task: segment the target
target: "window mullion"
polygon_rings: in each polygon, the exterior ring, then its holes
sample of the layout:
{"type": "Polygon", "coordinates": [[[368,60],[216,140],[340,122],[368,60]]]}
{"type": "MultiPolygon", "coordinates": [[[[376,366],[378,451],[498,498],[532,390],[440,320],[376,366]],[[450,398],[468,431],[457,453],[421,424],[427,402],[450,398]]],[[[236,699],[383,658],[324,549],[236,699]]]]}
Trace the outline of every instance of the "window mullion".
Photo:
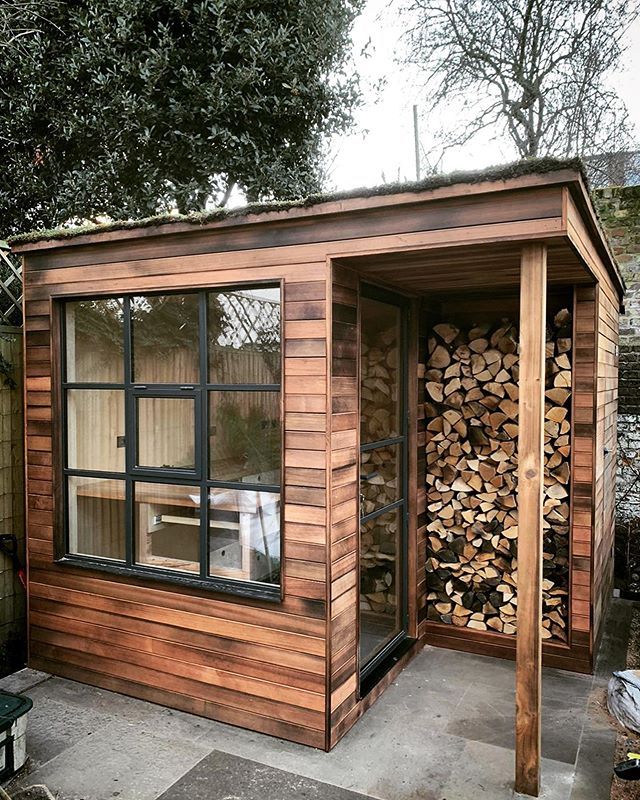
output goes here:
{"type": "Polygon", "coordinates": [[[134,539],[134,511],[133,482],[130,474],[133,466],[135,447],[135,398],[132,391],[132,338],[130,297],[124,296],[124,339],[123,346],[125,394],[125,468],[126,472],[125,495],[125,552],[127,565],[132,566],[135,562],[134,539]]]}
{"type": "Polygon", "coordinates": [[[200,494],[201,498],[200,513],[200,574],[203,579],[208,577],[209,571],[209,548],[208,544],[209,528],[208,489],[207,484],[208,470],[208,398],[206,386],[208,381],[208,325],[207,292],[202,290],[199,294],[199,352],[200,384],[198,390],[200,403],[196,423],[196,444],[199,448],[200,462],[200,494]]]}
{"type": "MultiPolygon", "coordinates": [[[[118,390],[124,394],[124,415],[125,461],[123,473],[95,470],[69,469],[66,453],[62,478],[65,484],[76,476],[91,482],[90,491],[83,485],[83,496],[94,497],[98,503],[117,502],[121,503],[118,513],[122,527],[122,512],[124,512],[124,555],[118,556],[119,564],[112,563],[110,554],[105,551],[104,557],[70,552],[68,537],[69,531],[67,520],[64,526],[67,539],[63,561],[91,564],[122,574],[153,575],[178,582],[215,586],[225,591],[234,591],[234,584],[237,580],[237,594],[263,596],[275,599],[273,588],[265,583],[264,587],[258,586],[259,582],[269,580],[271,573],[269,565],[264,563],[270,552],[273,557],[280,556],[273,551],[280,538],[275,539],[274,514],[278,513],[274,493],[281,497],[282,485],[276,486],[277,477],[268,485],[244,483],[242,479],[248,466],[255,467],[254,471],[265,475],[275,457],[276,448],[273,430],[276,415],[271,408],[275,401],[273,394],[280,394],[279,415],[279,426],[282,431],[283,421],[281,396],[282,388],[280,383],[267,383],[217,384],[209,381],[224,380],[225,376],[247,381],[253,377],[264,380],[281,380],[282,367],[277,377],[268,356],[255,356],[256,367],[250,357],[253,349],[257,352],[273,346],[267,337],[264,346],[254,336],[251,327],[261,331],[262,308],[253,308],[257,302],[275,303],[265,298],[252,299],[251,295],[241,296],[242,302],[237,324],[244,322],[243,334],[239,339],[221,340],[223,349],[228,348],[231,353],[230,360],[235,364],[232,357],[234,348],[241,350],[245,349],[249,355],[240,354],[241,365],[245,364],[244,358],[248,359],[245,368],[234,371],[223,363],[215,375],[209,373],[209,362],[215,354],[210,349],[208,322],[210,316],[213,324],[212,336],[217,337],[219,327],[215,307],[210,303],[215,301],[215,290],[202,289],[196,292],[189,292],[190,318],[189,327],[190,335],[185,335],[181,347],[185,348],[187,341],[192,349],[195,344],[193,338],[196,319],[194,312],[197,307],[198,343],[197,358],[200,372],[199,380],[181,388],[190,390],[190,395],[194,400],[195,466],[191,475],[165,472],[166,462],[179,463],[164,458],[158,462],[163,468],[142,474],[136,466],[138,445],[138,411],[136,407],[136,397],[185,397],[184,392],[177,393],[178,385],[172,383],[152,385],[147,381],[142,392],[142,382],[137,392],[134,385],[134,364],[136,360],[134,350],[134,336],[139,346],[137,350],[140,370],[147,364],[153,366],[155,356],[145,338],[139,339],[138,327],[133,330],[134,314],[139,323],[133,296],[121,295],[118,299],[122,323],[122,334],[121,345],[114,351],[110,349],[109,369],[103,369],[100,362],[91,361],[91,370],[72,374],[75,382],[67,382],[68,372],[66,362],[68,355],[63,329],[62,346],[63,371],[61,391],[65,406],[61,411],[65,452],[68,447],[67,393],[69,389],[86,390],[118,390]],[[149,526],[160,524],[156,521],[148,524],[140,522],[137,515],[150,513],[155,521],[154,511],[143,510],[139,503],[146,503],[151,508],[147,495],[160,497],[159,506],[167,505],[167,524],[181,524],[182,514],[171,509],[173,494],[180,494],[180,487],[184,487],[182,494],[190,488],[190,501],[174,504],[191,508],[185,519],[190,516],[191,533],[184,539],[189,541],[190,553],[185,559],[192,562],[195,558],[195,536],[199,533],[199,551],[200,568],[198,572],[194,563],[189,567],[183,566],[180,551],[176,555],[163,552],[168,549],[162,541],[158,546],[159,558],[166,558],[166,564],[152,558],[147,564],[146,547],[140,539],[141,552],[137,552],[137,530],[152,533],[157,532],[149,526]],[[233,397],[232,392],[236,392],[237,404],[237,413],[241,418],[243,432],[240,436],[230,433],[224,443],[225,450],[221,450],[223,460],[234,461],[236,450],[242,457],[244,440],[251,443],[250,453],[251,457],[241,469],[238,480],[224,481],[210,480],[209,472],[210,426],[209,415],[215,413],[209,400],[215,395],[220,398],[233,397]],[[260,550],[260,545],[256,545],[256,562],[261,562],[254,574],[253,566],[250,571],[244,562],[242,568],[245,572],[240,577],[227,576],[226,572],[233,572],[234,566],[229,567],[223,559],[220,564],[220,571],[225,577],[218,574],[211,574],[210,547],[225,546],[225,536],[233,542],[233,535],[228,536],[234,529],[234,513],[244,514],[252,526],[257,523],[251,514],[265,515],[263,537],[266,550],[260,550]],[[122,383],[90,381],[93,376],[110,378],[119,360],[118,355],[122,360],[122,383]],[[209,493],[216,490],[217,502],[222,498],[222,505],[213,513],[209,508],[209,493]],[[209,516],[216,520],[215,536],[211,540],[209,516]],[[199,523],[196,528],[197,510],[194,506],[199,491],[200,502],[199,523]],[[262,425],[255,415],[261,412],[265,415],[262,425]],[[120,481],[119,486],[109,487],[109,479],[113,482],[120,481]],[[171,559],[176,559],[179,566],[171,568],[171,559]],[[197,305],[194,309],[194,296],[197,295],[197,305]],[[86,372],[89,382],[83,380],[86,372]],[[178,572],[190,568],[191,572],[178,572]],[[148,486],[137,486],[146,482],[148,486]],[[164,491],[161,484],[167,484],[164,491]],[[227,491],[221,495],[220,489],[227,491]]],[[[170,361],[169,368],[150,372],[153,378],[161,379],[167,373],[167,379],[174,377],[170,361]]],[[[280,358],[282,362],[282,322],[280,318],[279,331],[273,328],[273,338],[279,333],[280,358]]],[[[196,353],[190,348],[189,363],[192,375],[196,353]]],[[[217,293],[243,294],[232,286],[217,293]]],[[[69,514],[69,492],[66,491],[65,516],[69,514]]],[[[122,553],[122,528],[120,526],[118,552],[122,553]]],[[[279,475],[282,476],[282,443],[280,440],[280,458],[279,475]]],[[[108,466],[112,463],[100,459],[96,464],[108,466]]],[[[98,309],[108,319],[112,319],[108,308],[105,312],[98,309]]],[[[223,329],[235,330],[235,323],[223,329]]],[[[214,572],[218,571],[218,561],[216,557],[214,572]]],[[[108,515],[98,511],[104,518],[108,522],[108,515]]],[[[92,436],[91,431],[85,431],[85,436],[92,436]]],[[[95,301],[89,299],[83,302],[90,304],[95,301]]],[[[65,302],[62,314],[67,313],[65,302]]],[[[107,340],[111,347],[113,337],[107,340]]],[[[91,356],[84,343],[85,352],[91,356]]],[[[235,472],[228,475],[235,479],[235,472]]],[[[227,558],[234,558],[233,554],[228,554],[227,558]]],[[[280,529],[283,522],[280,515],[280,529]]],[[[136,377],[145,378],[141,373],[136,377]]],[[[250,525],[246,520],[243,524],[250,525]]],[[[253,532],[250,537],[253,542],[253,532]]]]}

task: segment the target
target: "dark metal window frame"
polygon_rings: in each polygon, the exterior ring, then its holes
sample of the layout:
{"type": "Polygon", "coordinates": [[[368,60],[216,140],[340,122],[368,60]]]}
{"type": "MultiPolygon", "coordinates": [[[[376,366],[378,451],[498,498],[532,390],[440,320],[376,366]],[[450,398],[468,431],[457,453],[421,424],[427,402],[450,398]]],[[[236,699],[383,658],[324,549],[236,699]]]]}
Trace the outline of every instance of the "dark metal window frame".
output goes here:
{"type": "Polygon", "coordinates": [[[59,303],[60,330],[61,428],[59,437],[63,479],[63,554],[56,563],[85,566],[125,576],[136,576],[258,599],[276,601],[282,600],[283,500],[283,456],[282,371],[284,367],[283,326],[283,288],[281,280],[177,290],[89,295],[61,299],[59,303]],[[208,299],[211,294],[276,287],[280,293],[280,384],[229,384],[209,383],[208,312],[208,299]],[[209,438],[207,434],[209,418],[209,394],[216,391],[273,392],[280,396],[280,434],[281,448],[279,485],[214,480],[209,477],[209,438]],[[280,494],[280,583],[272,584],[209,575],[209,493],[212,487],[280,494]],[[170,295],[194,295],[198,296],[199,318],[198,346],[200,379],[198,383],[181,384],[145,384],[133,382],[133,359],[131,301],[133,297],[163,297],[170,295]],[[135,563],[135,549],[134,491],[136,483],[153,483],[169,485],[198,486],[200,490],[200,576],[177,571],[135,563]],[[117,298],[123,299],[123,339],[124,383],[94,383],[67,381],[66,307],[68,303],[83,301],[102,301],[117,298]],[[81,469],[68,467],[68,391],[73,389],[118,390],[124,392],[125,414],[125,472],[118,472],[81,469]],[[124,481],[125,485],[125,560],[71,553],[69,546],[69,502],[68,481],[70,477],[99,478],[124,481]],[[142,397],[194,398],[195,470],[137,466],[137,400],[142,397]]]}
{"type": "MultiPolygon", "coordinates": [[[[410,302],[407,298],[394,292],[363,281],[360,285],[360,296],[397,307],[400,311],[400,332],[399,355],[400,374],[398,380],[398,391],[399,413],[402,421],[400,435],[382,440],[360,444],[359,453],[394,445],[400,445],[401,453],[399,475],[401,479],[402,493],[400,499],[376,509],[368,514],[359,517],[359,531],[361,525],[386,513],[401,509],[401,547],[402,553],[400,583],[401,619],[402,629],[388,643],[365,664],[360,666],[360,693],[363,697],[377,682],[376,676],[380,677],[386,672],[386,667],[409,639],[407,631],[409,602],[408,591],[408,500],[407,496],[408,484],[408,446],[409,442],[407,378],[409,365],[408,352],[408,317],[410,302]]],[[[361,467],[359,467],[359,482],[361,478],[361,467]]]]}

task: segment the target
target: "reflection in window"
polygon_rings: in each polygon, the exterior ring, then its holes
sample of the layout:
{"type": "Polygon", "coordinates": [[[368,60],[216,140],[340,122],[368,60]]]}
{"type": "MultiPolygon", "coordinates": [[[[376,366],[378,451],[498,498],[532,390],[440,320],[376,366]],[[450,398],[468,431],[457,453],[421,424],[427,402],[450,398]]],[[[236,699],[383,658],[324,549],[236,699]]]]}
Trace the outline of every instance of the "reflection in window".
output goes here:
{"type": "Polygon", "coordinates": [[[108,559],[125,560],[125,481],[79,476],[70,476],[67,480],[67,495],[69,546],[69,553],[108,559]]]}
{"type": "Polygon", "coordinates": [[[124,391],[120,389],[70,389],[67,393],[67,463],[70,468],[95,471],[124,472],[125,466],[125,448],[124,391]]]}
{"type": "Polygon", "coordinates": [[[401,462],[399,458],[400,452],[400,445],[391,445],[361,452],[361,488],[362,500],[361,517],[370,514],[376,510],[392,503],[399,499],[399,493],[398,466],[401,462]]]}
{"type": "Polygon", "coordinates": [[[398,396],[400,357],[400,325],[401,313],[399,308],[364,296],[361,301],[361,443],[369,443],[397,437],[401,432],[400,405],[398,396]]]}
{"type": "Polygon", "coordinates": [[[157,468],[195,470],[195,421],[194,400],[190,398],[156,397],[137,397],[137,466],[157,468]]]}
{"type": "Polygon", "coordinates": [[[212,488],[209,495],[209,575],[278,584],[280,575],[280,496],[276,493],[258,491],[212,488]]]}
{"type": "Polygon", "coordinates": [[[208,324],[209,382],[216,384],[280,384],[280,288],[270,287],[208,293],[208,324]]]}
{"type": "Polygon", "coordinates": [[[140,384],[193,384],[199,382],[199,315],[197,294],[158,296],[138,296],[131,299],[133,361],[133,381],[140,384]]]}
{"type": "Polygon", "coordinates": [[[124,379],[123,346],[123,298],[118,298],[73,301],[65,304],[66,381],[78,383],[122,383],[124,379]]]}
{"type": "Polygon", "coordinates": [[[184,571],[199,574],[200,567],[200,488],[196,486],[139,482],[134,485],[134,497],[136,560],[139,564],[158,568],[184,571]]]}
{"type": "Polygon", "coordinates": [[[280,485],[280,394],[275,392],[233,391],[210,391],[209,432],[209,479],[220,481],[280,485]]]}
{"type": "MultiPolygon", "coordinates": [[[[235,580],[263,584],[265,597],[277,598],[280,578],[281,368],[280,321],[280,288],[274,285],[161,295],[154,294],[64,302],[66,361],[64,390],[68,554],[120,562],[133,572],[148,576],[152,571],[185,583],[186,576],[219,589],[230,590],[235,580]]],[[[255,586],[237,591],[258,595],[255,586]]]]}
{"type": "Polygon", "coordinates": [[[360,539],[360,655],[362,663],[366,663],[390,641],[401,629],[401,600],[399,593],[401,585],[400,542],[402,526],[401,509],[395,509],[362,523],[360,539]]]}

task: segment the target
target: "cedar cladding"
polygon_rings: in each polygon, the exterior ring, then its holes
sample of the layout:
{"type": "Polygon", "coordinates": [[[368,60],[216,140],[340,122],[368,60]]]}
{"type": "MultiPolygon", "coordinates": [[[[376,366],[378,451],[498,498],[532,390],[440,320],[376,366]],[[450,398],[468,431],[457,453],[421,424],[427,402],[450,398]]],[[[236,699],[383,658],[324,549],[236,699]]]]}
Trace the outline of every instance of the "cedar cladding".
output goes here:
{"type": "MultiPolygon", "coordinates": [[[[549,283],[576,285],[572,544],[571,652],[557,653],[556,665],[590,668],[611,584],[618,290],[608,272],[584,203],[579,210],[571,198],[583,192],[576,173],[525,176],[496,183],[444,187],[431,192],[348,199],[315,207],[224,221],[201,227],[183,225],[97,234],[58,244],[22,245],[25,265],[26,435],[31,667],[320,748],[330,748],[399,671],[393,669],[366,700],[359,697],[357,671],[358,557],[358,283],[362,279],[429,299],[432,292],[517,286],[521,242],[549,240],[549,283]],[[280,281],[283,286],[283,475],[283,601],[277,604],[54,563],[60,507],[58,373],[57,298],[169,291],[280,281]]],[[[426,334],[414,302],[411,323],[409,511],[410,634],[430,643],[510,656],[512,644],[478,630],[461,643],[429,630],[425,608],[425,428],[417,366],[424,362],[426,334]]]]}
{"type": "MultiPolygon", "coordinates": [[[[53,563],[55,514],[53,471],[59,431],[51,429],[55,394],[52,390],[52,363],[59,357],[49,301],[31,299],[40,274],[26,270],[26,356],[32,372],[27,379],[27,459],[30,587],[30,665],[43,670],[318,747],[325,745],[326,475],[325,465],[327,344],[325,262],[252,269],[252,279],[284,280],[284,476],[284,550],[283,581],[285,598],[282,603],[247,601],[231,596],[221,599],[202,591],[129,578],[123,580],[95,570],[63,567],[53,563]]],[[[88,266],[48,272],[47,294],[58,297],[70,292],[65,276],[91,294],[137,291],[145,288],[144,263],[117,282],[105,271],[88,266]]],[[[210,272],[173,274],[172,289],[246,281],[242,267],[221,272],[211,264],[210,272]]]]}

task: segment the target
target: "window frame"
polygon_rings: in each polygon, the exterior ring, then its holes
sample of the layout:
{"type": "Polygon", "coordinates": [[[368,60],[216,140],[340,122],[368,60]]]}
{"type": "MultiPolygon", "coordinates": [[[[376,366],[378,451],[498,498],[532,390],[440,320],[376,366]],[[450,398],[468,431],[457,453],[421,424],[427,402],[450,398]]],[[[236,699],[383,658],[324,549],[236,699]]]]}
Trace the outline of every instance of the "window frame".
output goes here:
{"type": "Polygon", "coordinates": [[[269,601],[281,601],[284,595],[283,542],[284,514],[284,399],[283,395],[284,359],[284,281],[272,280],[223,285],[163,290],[100,293],[56,298],[55,318],[58,331],[54,356],[58,366],[55,377],[55,391],[61,423],[55,440],[57,451],[54,468],[60,477],[56,494],[61,535],[56,537],[55,560],[57,564],[86,567],[125,576],[143,578],[269,601]],[[209,384],[208,295],[265,288],[278,289],[280,304],[279,329],[279,358],[280,382],[271,384],[209,384]],[[279,485],[215,480],[209,477],[209,396],[216,391],[274,392],[278,394],[280,450],[279,485]],[[217,488],[278,494],[280,506],[279,521],[279,584],[209,575],[209,539],[210,491],[217,488]],[[133,297],[197,294],[199,314],[199,382],[194,384],[142,384],[133,382],[133,327],[131,309],[133,297]],[[150,483],[200,486],[200,575],[135,563],[135,483],[150,483]],[[73,302],[121,298],[123,302],[123,353],[124,371],[122,383],[68,381],[66,307],[73,302]],[[123,472],[76,469],[68,467],[68,391],[73,389],[120,390],[124,393],[125,419],[125,467],[123,472]],[[69,546],[69,510],[68,479],[75,476],[123,480],[125,484],[125,561],[71,553],[69,546]],[[135,464],[138,449],[137,402],[140,397],[192,398],[194,403],[195,469],[140,467],[135,464]]]}

